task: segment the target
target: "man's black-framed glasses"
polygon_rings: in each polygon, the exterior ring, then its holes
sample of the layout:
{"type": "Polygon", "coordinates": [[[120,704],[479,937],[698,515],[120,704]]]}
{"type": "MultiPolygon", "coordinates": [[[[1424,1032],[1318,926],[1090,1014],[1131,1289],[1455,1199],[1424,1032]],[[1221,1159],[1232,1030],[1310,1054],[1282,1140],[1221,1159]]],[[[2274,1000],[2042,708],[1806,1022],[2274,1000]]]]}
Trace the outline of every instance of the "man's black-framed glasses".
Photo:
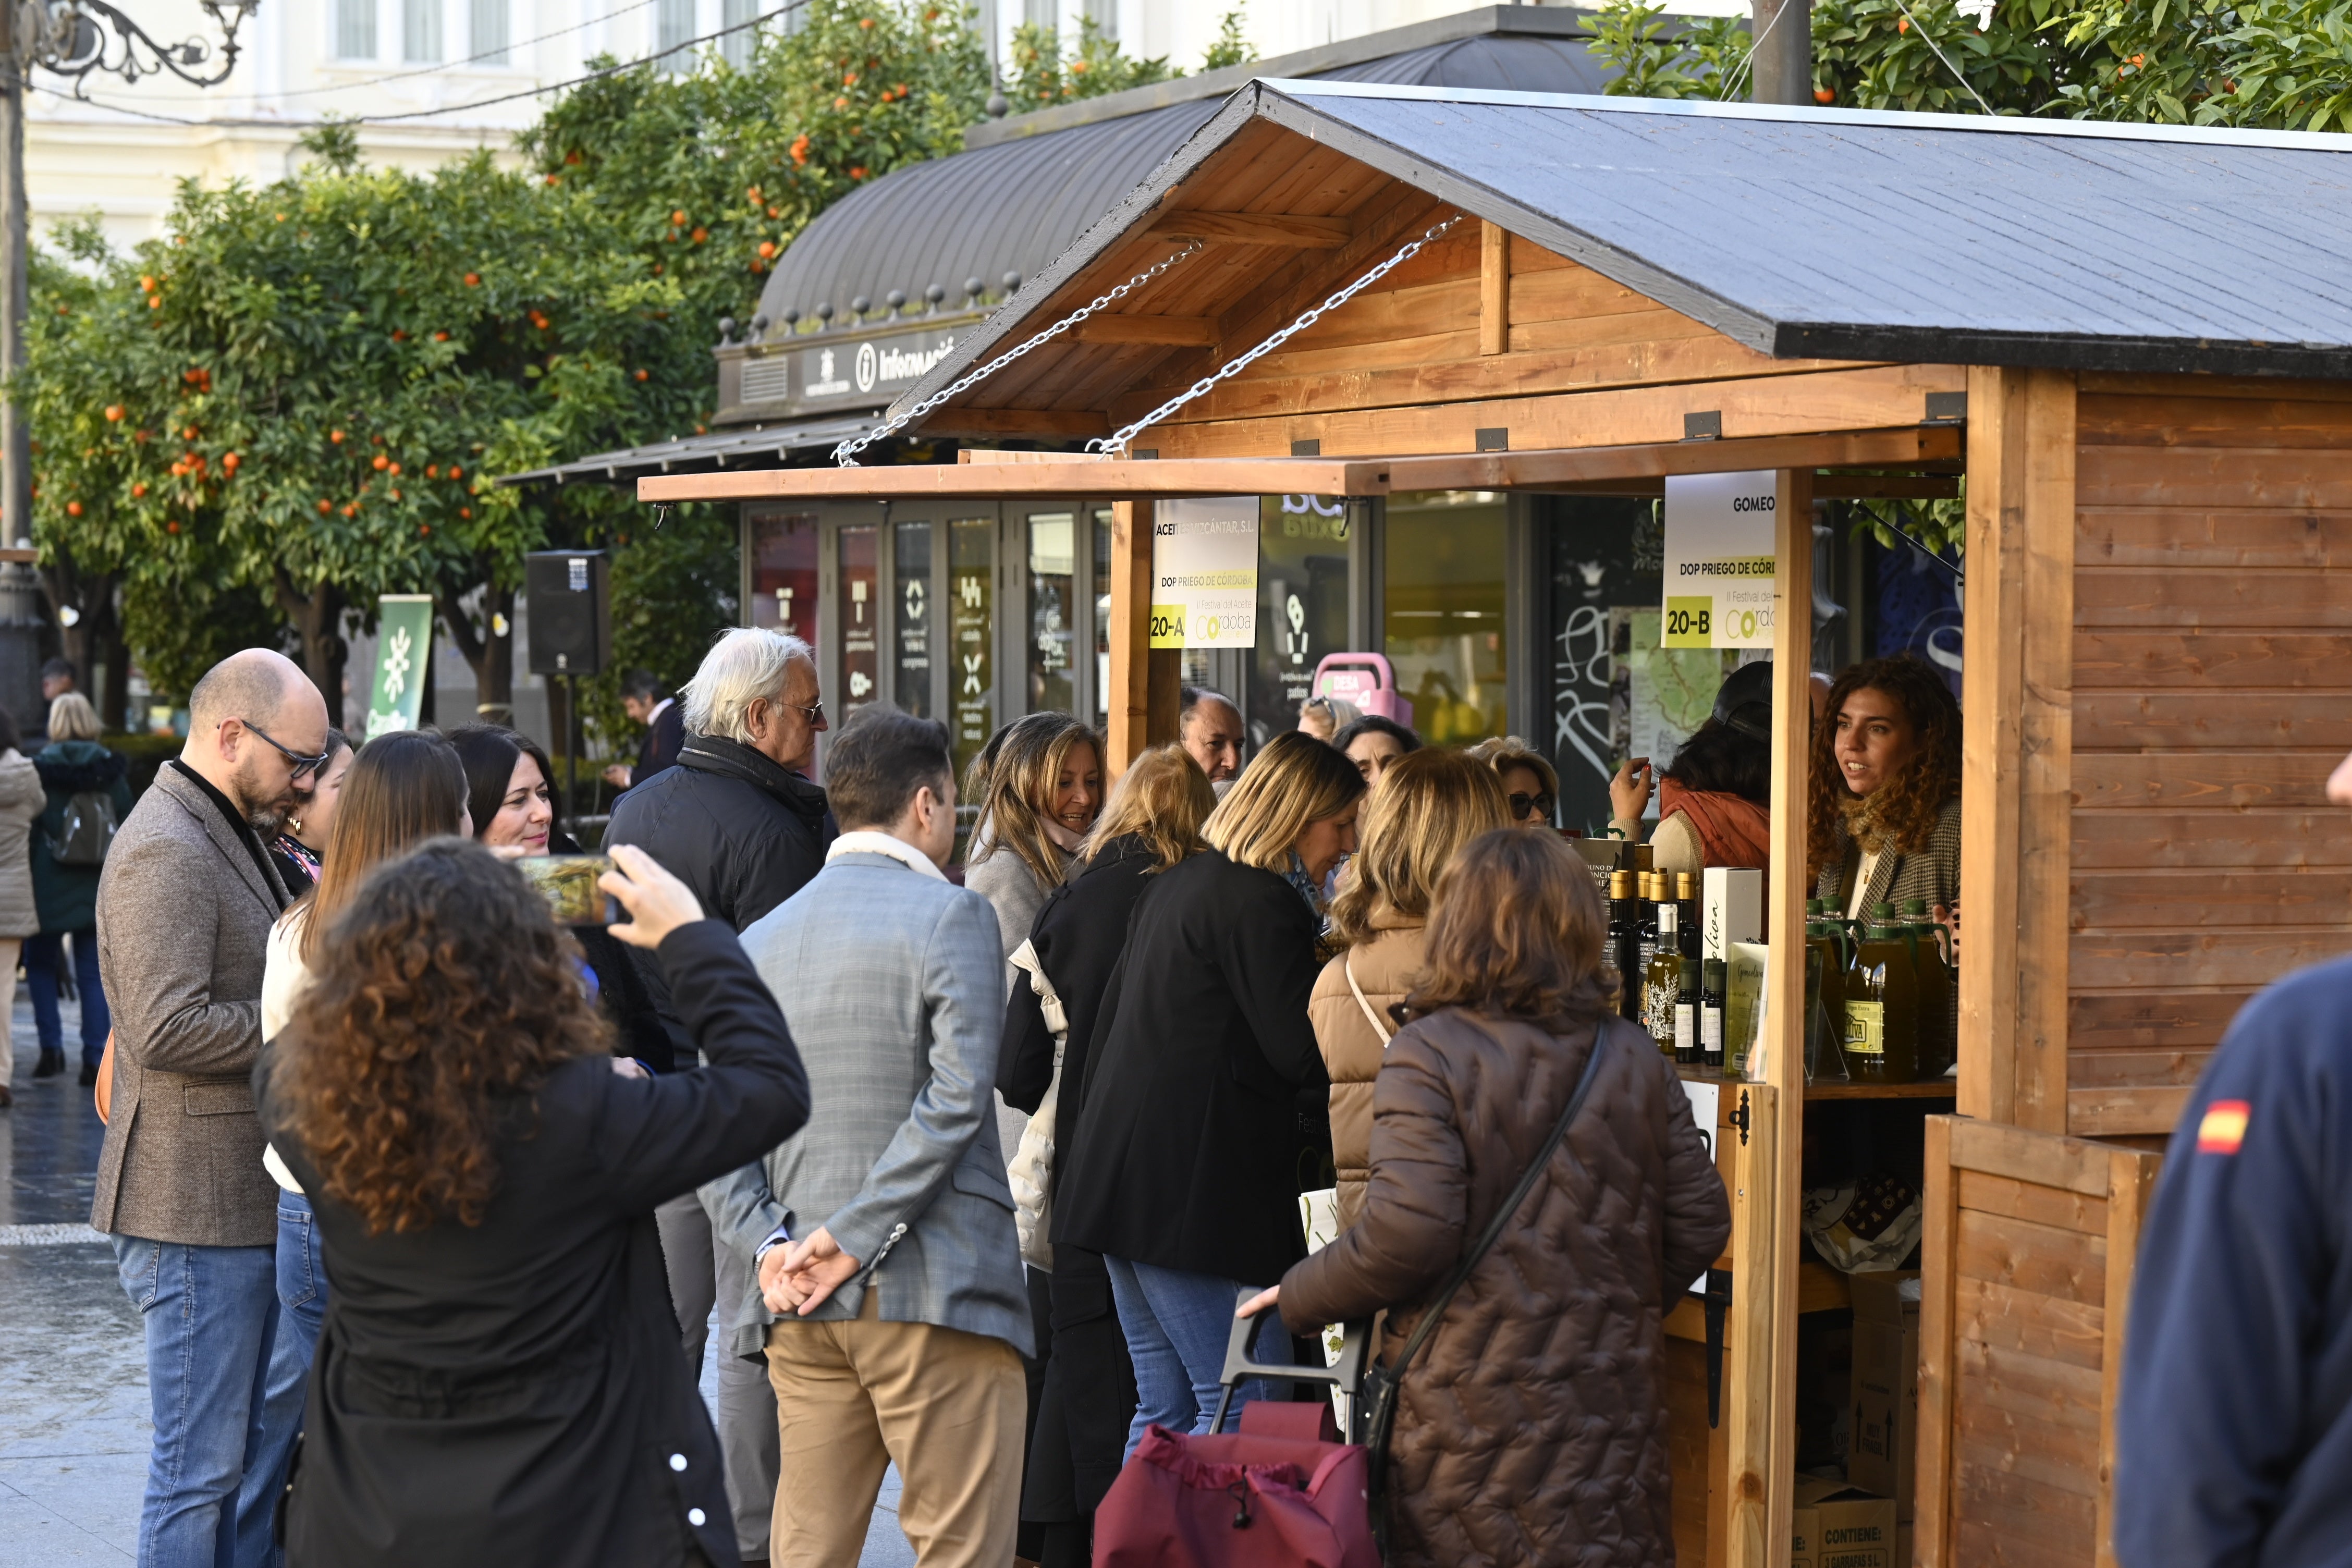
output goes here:
{"type": "Polygon", "coordinates": [[[307,775],[314,774],[325,765],[332,754],[332,747],[315,755],[300,753],[284,745],[250,720],[240,720],[247,730],[262,740],[281,754],[291,765],[291,779],[298,784],[307,775]]]}

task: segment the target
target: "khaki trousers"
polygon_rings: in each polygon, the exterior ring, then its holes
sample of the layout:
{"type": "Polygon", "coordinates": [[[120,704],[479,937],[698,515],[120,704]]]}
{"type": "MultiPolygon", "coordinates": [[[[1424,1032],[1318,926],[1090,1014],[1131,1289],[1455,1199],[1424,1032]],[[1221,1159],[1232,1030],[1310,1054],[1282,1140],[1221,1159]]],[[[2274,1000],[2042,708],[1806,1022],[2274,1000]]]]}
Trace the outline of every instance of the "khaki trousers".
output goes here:
{"type": "Polygon", "coordinates": [[[771,1548],[773,1568],[839,1568],[858,1562],[887,1466],[895,1462],[902,1480],[900,1521],[921,1568],[1009,1568],[1017,1532],[1026,1399],[1023,1363],[1012,1346],[993,1338],[932,1325],[878,1321],[878,1290],[869,1288],[856,1321],[781,1321],[770,1327],[766,1354],[778,1412],[780,1463],[771,1548]]]}

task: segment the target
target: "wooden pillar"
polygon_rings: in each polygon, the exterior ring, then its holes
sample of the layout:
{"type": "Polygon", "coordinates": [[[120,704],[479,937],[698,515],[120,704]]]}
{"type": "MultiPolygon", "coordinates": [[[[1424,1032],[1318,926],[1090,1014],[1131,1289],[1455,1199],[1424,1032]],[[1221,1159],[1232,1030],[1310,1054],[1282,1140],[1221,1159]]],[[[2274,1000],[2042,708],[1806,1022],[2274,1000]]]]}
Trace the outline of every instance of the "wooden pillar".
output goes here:
{"type": "Polygon", "coordinates": [[[1791,1541],[1801,1130],[1804,1103],[1804,906],[1808,894],[1804,823],[1811,741],[1812,472],[1810,468],[1780,470],[1775,488],[1774,704],[1770,769],[1773,842],[1765,898],[1769,952],[1764,1090],[1749,1089],[1750,1126],[1735,1205],[1735,1332],[1732,1337],[1729,1562],[1737,1568],[1770,1568],[1789,1563],[1791,1541]]]}
{"type": "Polygon", "coordinates": [[[1181,653],[1150,648],[1150,608],[1151,595],[1153,501],[1140,500],[1114,502],[1110,583],[1109,669],[1108,701],[1107,770],[1115,779],[1148,747],[1177,738],[1181,653]]]}
{"type": "Polygon", "coordinates": [[[1969,371],[1964,612],[1962,947],[1959,967],[1958,1112],[2052,1132],[2065,1132],[2074,612],[2075,384],[2066,372],[1974,367],[1969,371]]]}
{"type": "Polygon", "coordinates": [[[1509,275],[1509,234],[1495,224],[1482,220],[1482,247],[1479,330],[1481,356],[1505,353],[1508,347],[1509,275]]]}

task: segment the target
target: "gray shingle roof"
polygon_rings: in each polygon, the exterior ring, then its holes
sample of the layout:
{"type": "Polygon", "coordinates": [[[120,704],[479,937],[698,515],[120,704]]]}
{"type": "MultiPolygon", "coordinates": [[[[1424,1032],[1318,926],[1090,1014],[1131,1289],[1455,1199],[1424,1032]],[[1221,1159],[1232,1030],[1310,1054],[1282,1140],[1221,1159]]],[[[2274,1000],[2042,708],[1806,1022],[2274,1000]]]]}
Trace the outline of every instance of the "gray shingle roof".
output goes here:
{"type": "Polygon", "coordinates": [[[1240,91],[1193,137],[893,407],[909,406],[1049,321],[1041,304],[1129,231],[1254,119],[1269,119],[1433,194],[1775,356],[2044,366],[2110,371],[2352,376],[2352,137],[1313,81],[1264,80],[1240,91]]]}

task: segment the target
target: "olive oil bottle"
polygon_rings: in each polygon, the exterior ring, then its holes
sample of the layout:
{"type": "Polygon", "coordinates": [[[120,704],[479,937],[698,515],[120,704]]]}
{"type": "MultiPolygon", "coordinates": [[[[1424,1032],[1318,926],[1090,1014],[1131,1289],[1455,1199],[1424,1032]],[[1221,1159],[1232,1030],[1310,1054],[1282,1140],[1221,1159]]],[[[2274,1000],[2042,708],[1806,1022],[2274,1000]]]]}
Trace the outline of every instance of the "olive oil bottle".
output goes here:
{"type": "Polygon", "coordinates": [[[1658,935],[1644,976],[1643,990],[1643,1024],[1664,1054],[1673,1058],[1677,1057],[1676,1012],[1681,992],[1683,962],[1677,937],[1677,905],[1669,896],[1657,901],[1658,935]]]}
{"type": "Polygon", "coordinates": [[[1843,1047],[1855,1081],[1884,1084],[1909,1083],[1918,1079],[1919,989],[1912,957],[1913,941],[1901,926],[1892,904],[1873,904],[1847,973],[1843,1047]]]}
{"type": "Polygon", "coordinates": [[[1642,973],[1636,963],[1638,949],[1638,913],[1634,893],[1634,871],[1619,868],[1610,873],[1609,905],[1608,960],[1617,973],[1620,988],[1618,1009],[1620,1016],[1630,1020],[1637,1019],[1642,973]]]}
{"type": "Polygon", "coordinates": [[[1922,1080],[1942,1077],[1956,1060],[1957,976],[1945,956],[1942,928],[1931,918],[1927,900],[1910,900],[1903,905],[1902,923],[1913,938],[1915,973],[1918,983],[1919,1036],[1917,1073],[1922,1080]]]}
{"type": "Polygon", "coordinates": [[[1725,1016],[1727,998],[1727,970],[1725,959],[1707,959],[1703,961],[1699,1010],[1699,1042],[1702,1066],[1711,1071],[1720,1073],[1725,1068],[1725,1016]]]}

